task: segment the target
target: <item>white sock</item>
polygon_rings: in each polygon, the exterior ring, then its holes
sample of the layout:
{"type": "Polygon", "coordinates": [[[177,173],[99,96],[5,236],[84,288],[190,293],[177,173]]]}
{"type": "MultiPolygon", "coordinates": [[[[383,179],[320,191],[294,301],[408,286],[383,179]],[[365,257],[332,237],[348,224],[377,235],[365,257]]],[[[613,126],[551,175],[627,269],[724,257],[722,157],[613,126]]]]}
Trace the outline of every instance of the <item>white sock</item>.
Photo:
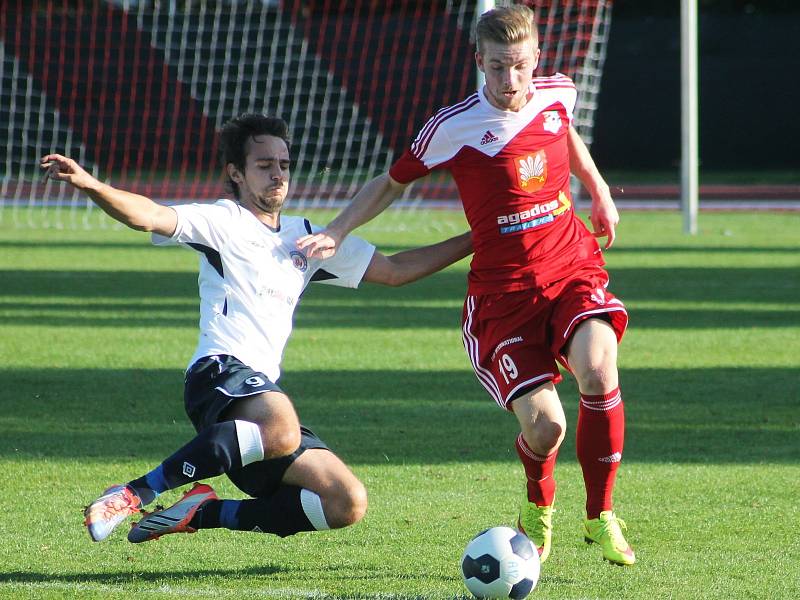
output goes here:
{"type": "Polygon", "coordinates": [[[330,528],[325,517],[320,497],[315,493],[307,489],[301,489],[300,496],[302,506],[306,515],[313,527],[317,530],[328,530],[330,528]]]}
{"type": "Polygon", "coordinates": [[[240,420],[234,420],[240,451],[241,463],[243,467],[254,462],[263,460],[264,456],[263,446],[260,429],[258,425],[252,422],[240,420]]]}

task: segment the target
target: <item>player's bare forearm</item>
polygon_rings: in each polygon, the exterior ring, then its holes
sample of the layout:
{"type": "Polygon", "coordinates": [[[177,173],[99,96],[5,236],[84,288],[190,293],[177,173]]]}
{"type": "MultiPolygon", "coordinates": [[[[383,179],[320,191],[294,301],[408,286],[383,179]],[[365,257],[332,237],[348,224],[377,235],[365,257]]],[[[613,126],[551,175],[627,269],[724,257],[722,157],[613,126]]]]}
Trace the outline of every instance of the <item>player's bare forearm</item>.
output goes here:
{"type": "Polygon", "coordinates": [[[328,225],[327,229],[340,235],[342,239],[359,226],[373,219],[391,205],[393,201],[397,198],[405,187],[395,184],[387,172],[370,181],[362,187],[346,208],[328,225]]]}
{"type": "Polygon", "coordinates": [[[392,286],[400,286],[417,280],[443,269],[468,256],[473,251],[470,233],[466,233],[432,245],[405,251],[389,256],[376,252],[364,276],[365,281],[392,286]]]}
{"type": "Polygon", "coordinates": [[[46,176],[54,180],[68,183],[87,194],[97,206],[114,219],[135,230],[153,232],[168,236],[172,235],[177,225],[177,216],[174,210],[160,205],[143,196],[115,188],[98,180],[89,174],[74,160],[58,154],[51,154],[41,158],[41,167],[46,170],[46,176]]]}
{"type": "Polygon", "coordinates": [[[568,136],[568,144],[570,160],[570,170],[577,177],[590,193],[593,199],[597,195],[608,194],[608,186],[596,166],[587,147],[574,127],[570,126],[568,136]]]}
{"type": "Polygon", "coordinates": [[[570,125],[568,136],[568,147],[570,158],[570,169],[587,189],[592,197],[592,205],[590,219],[595,237],[607,237],[605,248],[610,248],[615,240],[616,232],[616,227],[619,221],[619,216],[611,195],[609,187],[599,172],[586,146],[575,129],[570,125]]]}
{"type": "Polygon", "coordinates": [[[82,190],[94,201],[94,203],[111,217],[129,227],[139,231],[153,231],[153,216],[157,209],[157,205],[149,198],[123,190],[99,182],[96,186],[82,190]]]}
{"type": "Polygon", "coordinates": [[[353,230],[372,219],[385,210],[402,192],[406,186],[393,181],[387,173],[373,179],[363,186],[350,203],[324,230],[298,239],[297,244],[298,248],[311,258],[328,258],[334,254],[345,237],[353,230]]]}

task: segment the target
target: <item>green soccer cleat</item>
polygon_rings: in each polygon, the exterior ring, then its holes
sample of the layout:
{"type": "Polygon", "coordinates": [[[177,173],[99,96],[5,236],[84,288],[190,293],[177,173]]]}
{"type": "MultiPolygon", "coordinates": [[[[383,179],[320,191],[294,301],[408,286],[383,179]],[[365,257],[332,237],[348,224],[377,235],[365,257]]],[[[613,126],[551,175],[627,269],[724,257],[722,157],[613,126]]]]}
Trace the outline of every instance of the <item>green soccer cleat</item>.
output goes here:
{"type": "Polygon", "coordinates": [[[555,511],[552,505],[544,506],[538,506],[532,502],[525,501],[521,507],[517,523],[517,529],[528,537],[533,542],[537,549],[539,554],[540,563],[543,563],[549,556],[551,550],[552,532],[552,516],[555,511]]]}
{"type": "Polygon", "coordinates": [[[618,565],[633,565],[636,559],[633,551],[624,536],[622,530],[627,530],[627,526],[623,520],[616,517],[613,511],[603,511],[597,519],[584,519],[584,536],[587,544],[596,543],[600,545],[605,560],[618,565]]]}

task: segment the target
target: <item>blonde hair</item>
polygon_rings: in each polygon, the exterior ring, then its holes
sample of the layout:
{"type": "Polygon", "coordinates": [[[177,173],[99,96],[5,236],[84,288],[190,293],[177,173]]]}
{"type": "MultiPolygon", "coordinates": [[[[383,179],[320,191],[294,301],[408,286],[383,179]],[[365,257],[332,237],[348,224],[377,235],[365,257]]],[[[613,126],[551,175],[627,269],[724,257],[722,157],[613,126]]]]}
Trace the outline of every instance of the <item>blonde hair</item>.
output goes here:
{"type": "Polygon", "coordinates": [[[480,53],[482,43],[488,41],[504,44],[514,44],[530,39],[538,48],[538,34],[536,28],[534,11],[527,6],[519,4],[505,7],[495,8],[481,15],[477,22],[475,31],[477,48],[480,53]]]}

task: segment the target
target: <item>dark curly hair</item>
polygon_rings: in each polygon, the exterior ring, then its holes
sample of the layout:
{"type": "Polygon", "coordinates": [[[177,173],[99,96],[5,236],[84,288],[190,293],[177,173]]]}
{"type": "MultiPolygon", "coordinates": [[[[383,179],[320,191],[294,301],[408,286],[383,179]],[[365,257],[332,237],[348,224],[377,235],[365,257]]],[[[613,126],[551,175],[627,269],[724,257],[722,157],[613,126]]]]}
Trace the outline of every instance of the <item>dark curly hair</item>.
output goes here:
{"type": "MultiPolygon", "coordinates": [[[[219,134],[220,160],[224,167],[231,162],[239,171],[244,172],[246,161],[246,145],[248,140],[257,136],[270,135],[283,139],[289,148],[290,144],[288,125],[282,118],[256,113],[244,113],[227,121],[222,127],[219,134]]],[[[237,184],[231,179],[226,170],[226,187],[231,191],[235,198],[239,199],[239,189],[237,184]]]]}

